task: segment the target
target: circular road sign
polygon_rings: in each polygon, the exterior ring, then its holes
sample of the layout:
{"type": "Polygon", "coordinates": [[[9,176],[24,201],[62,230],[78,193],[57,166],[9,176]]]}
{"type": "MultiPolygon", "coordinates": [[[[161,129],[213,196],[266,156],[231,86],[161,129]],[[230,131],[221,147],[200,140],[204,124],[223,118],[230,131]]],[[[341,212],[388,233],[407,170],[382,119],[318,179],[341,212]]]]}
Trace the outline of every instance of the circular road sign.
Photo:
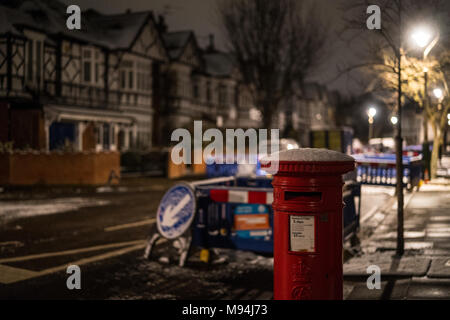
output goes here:
{"type": "Polygon", "coordinates": [[[196,209],[194,192],[191,186],[187,184],[178,184],[167,191],[160,203],[158,208],[156,220],[157,220],[157,227],[160,234],[167,239],[174,239],[180,236],[188,230],[194,218],[196,209]]]}

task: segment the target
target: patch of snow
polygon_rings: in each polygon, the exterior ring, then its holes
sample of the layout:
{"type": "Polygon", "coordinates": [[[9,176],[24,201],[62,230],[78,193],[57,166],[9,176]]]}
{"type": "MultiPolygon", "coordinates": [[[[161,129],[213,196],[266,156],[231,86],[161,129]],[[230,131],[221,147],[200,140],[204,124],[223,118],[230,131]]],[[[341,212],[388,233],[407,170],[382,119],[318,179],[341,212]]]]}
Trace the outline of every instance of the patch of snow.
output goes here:
{"type": "Polygon", "coordinates": [[[296,149],[282,151],[275,153],[264,159],[261,161],[289,161],[312,162],[323,162],[348,161],[353,162],[354,158],[348,155],[335,151],[326,149],[308,148],[302,148],[296,149]]]}
{"type": "Polygon", "coordinates": [[[429,192],[450,191],[450,186],[448,183],[447,185],[443,184],[424,184],[420,187],[420,191],[429,192]]]}
{"type": "Polygon", "coordinates": [[[17,219],[43,215],[46,215],[62,213],[70,211],[76,211],[84,207],[103,206],[108,204],[111,202],[104,200],[77,197],[75,198],[65,198],[46,200],[38,200],[16,201],[12,202],[8,201],[0,201],[0,223],[8,222],[17,219]]]}

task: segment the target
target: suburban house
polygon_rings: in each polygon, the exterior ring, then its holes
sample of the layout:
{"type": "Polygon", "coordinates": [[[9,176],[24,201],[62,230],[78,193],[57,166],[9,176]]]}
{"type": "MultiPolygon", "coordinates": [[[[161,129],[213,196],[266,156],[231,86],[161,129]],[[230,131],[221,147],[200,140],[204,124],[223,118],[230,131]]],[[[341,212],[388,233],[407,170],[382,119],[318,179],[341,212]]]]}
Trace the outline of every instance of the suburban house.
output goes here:
{"type": "Polygon", "coordinates": [[[299,142],[301,146],[310,146],[310,132],[314,130],[328,130],[336,128],[335,110],[339,101],[339,95],[336,91],[330,92],[327,88],[316,83],[306,83],[302,85],[296,83],[295,92],[290,98],[282,100],[277,119],[277,125],[281,130],[283,136],[287,136],[293,138],[299,142]]]}
{"type": "MultiPolygon", "coordinates": [[[[255,110],[248,88],[241,82],[240,75],[231,55],[217,50],[214,46],[213,36],[211,34],[209,46],[204,49],[199,47],[193,31],[180,31],[176,32],[164,32],[163,39],[170,58],[170,63],[165,69],[165,89],[164,102],[160,113],[161,119],[161,133],[168,135],[176,128],[191,128],[194,120],[202,120],[205,127],[230,128],[247,128],[260,126],[260,121],[252,115],[255,110]]],[[[167,141],[167,137],[162,138],[167,141]]]]}
{"type": "Polygon", "coordinates": [[[66,5],[54,0],[45,1],[27,0],[1,2],[0,11],[0,104],[1,122],[3,141],[14,141],[14,147],[50,150],[60,149],[81,150],[123,150],[133,146],[151,146],[155,95],[158,91],[161,68],[169,59],[157,28],[157,24],[151,12],[140,12],[115,15],[103,15],[92,10],[84,12],[82,30],[67,30],[66,25],[66,5]]]}

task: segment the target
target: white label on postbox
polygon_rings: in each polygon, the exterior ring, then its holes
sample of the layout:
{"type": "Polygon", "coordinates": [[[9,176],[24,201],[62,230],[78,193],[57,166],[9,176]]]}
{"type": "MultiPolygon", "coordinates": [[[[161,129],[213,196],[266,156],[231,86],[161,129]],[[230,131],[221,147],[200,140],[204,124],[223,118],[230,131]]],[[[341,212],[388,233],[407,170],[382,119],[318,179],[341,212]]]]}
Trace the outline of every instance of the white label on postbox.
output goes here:
{"type": "Polygon", "coordinates": [[[301,252],[315,252],[315,221],[314,216],[308,216],[290,215],[290,251],[301,252]]]}

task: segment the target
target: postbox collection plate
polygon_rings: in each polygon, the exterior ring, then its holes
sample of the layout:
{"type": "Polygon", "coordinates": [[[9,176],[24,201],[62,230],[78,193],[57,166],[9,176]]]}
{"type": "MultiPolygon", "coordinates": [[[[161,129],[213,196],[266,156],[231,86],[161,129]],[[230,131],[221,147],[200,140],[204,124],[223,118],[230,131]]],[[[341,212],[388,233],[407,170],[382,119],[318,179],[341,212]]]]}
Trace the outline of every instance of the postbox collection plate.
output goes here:
{"type": "Polygon", "coordinates": [[[311,215],[290,215],[289,228],[290,232],[289,239],[289,244],[290,251],[295,252],[306,252],[311,253],[315,252],[315,216],[311,215]]]}

